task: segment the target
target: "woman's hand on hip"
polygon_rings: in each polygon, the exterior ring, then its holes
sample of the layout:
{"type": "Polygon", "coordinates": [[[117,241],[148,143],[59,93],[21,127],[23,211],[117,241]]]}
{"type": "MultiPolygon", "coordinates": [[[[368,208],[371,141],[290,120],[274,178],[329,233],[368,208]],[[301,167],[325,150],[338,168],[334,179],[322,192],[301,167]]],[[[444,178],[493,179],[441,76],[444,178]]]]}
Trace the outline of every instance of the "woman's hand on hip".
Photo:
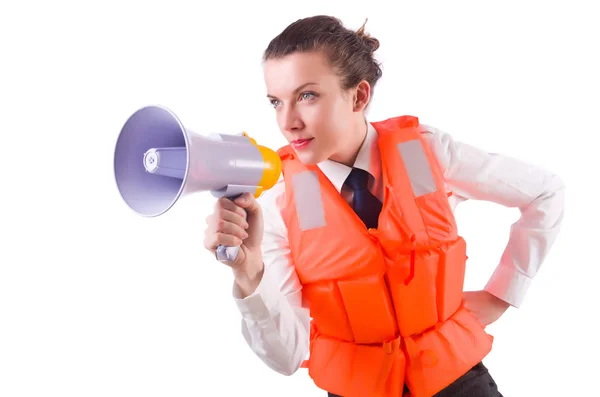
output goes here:
{"type": "Polygon", "coordinates": [[[482,324],[484,326],[490,325],[499,319],[510,306],[510,304],[504,301],[484,290],[478,291],[467,291],[463,292],[463,299],[465,307],[475,315],[482,324]]]}

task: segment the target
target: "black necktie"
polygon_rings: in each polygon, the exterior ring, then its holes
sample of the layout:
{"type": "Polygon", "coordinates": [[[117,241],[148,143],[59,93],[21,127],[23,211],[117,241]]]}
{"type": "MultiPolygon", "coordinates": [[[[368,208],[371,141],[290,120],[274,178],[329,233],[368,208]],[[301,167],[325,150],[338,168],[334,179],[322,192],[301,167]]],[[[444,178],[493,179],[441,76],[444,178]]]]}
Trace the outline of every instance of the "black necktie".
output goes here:
{"type": "Polygon", "coordinates": [[[368,228],[377,228],[378,224],[378,218],[381,211],[382,205],[378,198],[373,195],[368,189],[369,172],[354,167],[344,183],[352,189],[354,193],[353,196],[352,207],[368,228]]]}

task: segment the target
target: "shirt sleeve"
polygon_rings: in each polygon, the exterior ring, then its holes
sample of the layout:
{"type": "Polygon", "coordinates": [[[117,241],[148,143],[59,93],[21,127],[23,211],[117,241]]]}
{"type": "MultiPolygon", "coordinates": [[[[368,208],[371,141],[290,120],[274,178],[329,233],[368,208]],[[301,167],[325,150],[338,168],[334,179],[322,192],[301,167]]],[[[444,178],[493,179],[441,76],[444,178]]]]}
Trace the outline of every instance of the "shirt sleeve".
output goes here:
{"type": "Polygon", "coordinates": [[[310,324],[309,310],[303,306],[302,287],[290,257],[290,252],[287,237],[287,231],[276,204],[276,197],[282,193],[284,184],[280,182],[258,200],[263,211],[264,225],[264,235],[262,245],[264,268],[263,276],[258,287],[253,294],[242,299],[235,283],[233,287],[233,297],[242,316],[242,333],[251,350],[268,366],[277,372],[288,376],[295,373],[306,358],[309,350],[310,324]]]}
{"type": "Polygon", "coordinates": [[[560,177],[545,169],[512,157],[496,153],[491,153],[453,139],[452,135],[426,125],[427,132],[425,135],[440,163],[448,186],[459,200],[473,199],[490,201],[511,208],[519,208],[520,218],[511,225],[509,239],[497,266],[484,289],[515,307],[520,306],[532,281],[550,250],[558,235],[564,215],[564,184],[560,177]]]}

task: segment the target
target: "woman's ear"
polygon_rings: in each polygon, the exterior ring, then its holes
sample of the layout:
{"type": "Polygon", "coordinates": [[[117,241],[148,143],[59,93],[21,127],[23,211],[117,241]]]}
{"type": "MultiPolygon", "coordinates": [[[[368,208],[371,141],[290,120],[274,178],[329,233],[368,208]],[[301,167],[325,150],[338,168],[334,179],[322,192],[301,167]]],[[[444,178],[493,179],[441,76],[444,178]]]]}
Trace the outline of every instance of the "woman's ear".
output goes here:
{"type": "Polygon", "coordinates": [[[370,85],[367,81],[363,80],[357,86],[355,90],[353,101],[353,111],[358,112],[365,110],[370,100],[371,89],[370,85]]]}

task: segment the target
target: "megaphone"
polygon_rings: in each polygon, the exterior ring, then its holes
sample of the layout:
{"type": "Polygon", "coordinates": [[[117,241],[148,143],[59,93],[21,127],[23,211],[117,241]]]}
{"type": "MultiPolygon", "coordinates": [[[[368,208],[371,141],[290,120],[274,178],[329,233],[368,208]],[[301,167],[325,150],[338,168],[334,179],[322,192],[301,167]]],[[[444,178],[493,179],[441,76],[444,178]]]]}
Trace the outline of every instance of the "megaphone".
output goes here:
{"type": "MultiPolygon", "coordinates": [[[[129,207],[140,216],[153,217],[166,213],[181,198],[195,192],[209,191],[215,198],[224,197],[234,198],[248,191],[256,197],[276,184],[281,174],[281,161],[276,152],[258,144],[244,132],[237,134],[210,134],[203,136],[185,128],[176,115],[169,108],[159,105],[141,107],[127,119],[119,134],[114,155],[114,170],[117,187],[122,198],[129,207]]],[[[220,246],[217,250],[217,260],[230,261],[236,258],[239,248],[220,246]]]]}

